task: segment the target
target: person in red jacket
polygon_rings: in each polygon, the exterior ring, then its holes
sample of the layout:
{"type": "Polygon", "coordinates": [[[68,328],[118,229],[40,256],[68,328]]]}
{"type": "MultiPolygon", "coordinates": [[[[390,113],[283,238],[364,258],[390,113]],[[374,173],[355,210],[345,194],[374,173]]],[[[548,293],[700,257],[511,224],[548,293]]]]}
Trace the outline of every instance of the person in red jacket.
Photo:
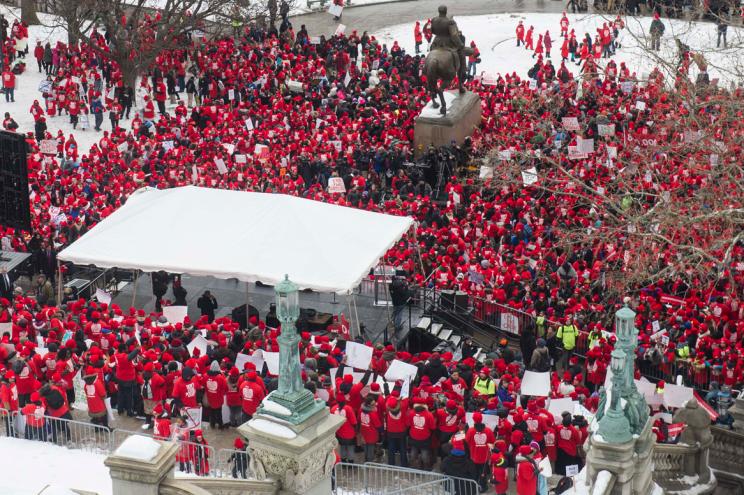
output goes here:
{"type": "Polygon", "coordinates": [[[465,412],[463,408],[457,404],[454,400],[451,399],[446,402],[445,408],[436,409],[436,417],[439,434],[440,456],[442,459],[445,455],[444,451],[441,447],[448,443],[450,439],[459,429],[461,423],[465,417],[465,412]]]}
{"type": "Polygon", "coordinates": [[[21,368],[16,377],[16,385],[18,390],[19,402],[19,407],[23,408],[30,400],[31,394],[40,388],[41,384],[37,379],[28,362],[22,361],[17,361],[22,363],[21,368]]]}
{"type": "Polygon", "coordinates": [[[153,433],[156,439],[170,440],[171,434],[171,422],[167,412],[161,402],[153,408],[153,416],[155,417],[153,429],[153,433]]]}
{"type": "Polygon", "coordinates": [[[83,378],[85,384],[83,388],[86,396],[88,408],[88,414],[92,423],[101,425],[108,428],[108,416],[105,402],[106,396],[105,388],[94,368],[90,366],[86,368],[83,378]]]}
{"type": "Polygon", "coordinates": [[[516,46],[518,47],[525,42],[525,29],[523,23],[524,22],[520,20],[517,27],[516,28],[516,34],[517,44],[516,46]]]}
{"type": "Polygon", "coordinates": [[[265,391],[262,385],[257,383],[258,377],[255,371],[251,371],[246,374],[246,379],[240,386],[240,396],[242,400],[243,422],[250,420],[253,416],[265,396],[265,391]]]}
{"type": "Polygon", "coordinates": [[[179,409],[191,408],[195,408],[199,405],[197,396],[197,392],[202,388],[200,380],[196,376],[194,372],[191,368],[184,366],[181,373],[181,378],[175,381],[173,389],[173,397],[176,401],[179,409]]]}
{"type": "Polygon", "coordinates": [[[359,417],[360,431],[364,444],[365,462],[370,462],[374,461],[375,455],[375,448],[380,439],[379,430],[383,425],[377,410],[377,399],[371,394],[366,397],[361,409],[359,417]]]}
{"type": "Polygon", "coordinates": [[[409,414],[407,421],[407,425],[409,428],[409,444],[411,448],[410,455],[411,463],[417,465],[420,459],[421,469],[427,470],[430,469],[431,457],[432,434],[436,428],[436,421],[434,417],[428,410],[425,399],[417,398],[414,402],[413,410],[409,414]]]}
{"type": "Polygon", "coordinates": [[[45,423],[45,410],[42,404],[41,397],[38,392],[33,392],[30,397],[28,403],[22,408],[21,412],[24,416],[25,424],[24,438],[27,440],[35,440],[46,441],[47,437],[45,423]]]}
{"type": "Polygon", "coordinates": [[[396,465],[395,458],[396,453],[400,453],[400,466],[404,467],[408,467],[406,439],[407,435],[407,428],[405,404],[396,397],[389,397],[386,403],[385,424],[389,465],[396,465]]]}
{"type": "Polygon", "coordinates": [[[218,424],[219,429],[224,429],[222,417],[222,406],[224,402],[227,391],[227,381],[221,372],[218,361],[212,361],[210,368],[205,377],[204,382],[204,387],[207,407],[205,411],[210,423],[210,428],[215,429],[218,424]]]}
{"type": "Polygon", "coordinates": [[[475,465],[478,473],[478,482],[482,490],[486,490],[484,471],[487,465],[489,455],[495,441],[495,437],[492,430],[483,423],[483,416],[481,412],[477,411],[473,414],[473,420],[474,426],[467,431],[466,438],[466,443],[468,447],[470,458],[475,465]]]}
{"type": "Polygon", "coordinates": [[[555,471],[557,475],[566,476],[566,466],[573,465],[578,465],[580,470],[582,466],[582,461],[578,453],[578,448],[581,442],[581,436],[577,428],[572,425],[572,416],[568,413],[563,413],[562,423],[557,429],[556,435],[557,441],[557,457],[555,465],[555,471]]]}
{"type": "Polygon", "coordinates": [[[414,28],[415,53],[416,54],[420,54],[420,47],[423,41],[423,37],[420,22],[416,21],[414,28]]]}
{"type": "Polygon", "coordinates": [[[137,384],[136,379],[136,372],[134,362],[137,358],[139,353],[139,348],[127,350],[136,343],[136,339],[132,338],[125,343],[119,345],[119,352],[113,355],[112,365],[115,366],[115,377],[118,385],[117,408],[118,414],[122,415],[126,412],[127,416],[131,417],[135,417],[134,407],[135,389],[137,384]]]}
{"type": "Polygon", "coordinates": [[[71,437],[67,421],[58,421],[58,419],[63,419],[71,420],[72,418],[67,401],[66,392],[57,386],[47,383],[40,389],[40,393],[47,416],[51,416],[51,424],[52,442],[57,443],[58,439],[58,435],[64,435],[65,441],[69,441],[71,437]]]}
{"type": "Polygon", "coordinates": [[[41,41],[37,41],[36,48],[35,46],[34,52],[34,56],[37,62],[39,73],[43,72],[42,71],[43,63],[44,48],[41,44],[41,41]]]}
{"type": "Polygon", "coordinates": [[[240,393],[240,372],[237,367],[233,366],[230,370],[226,382],[226,403],[230,410],[230,426],[237,427],[242,419],[242,399],[240,393]]]}
{"type": "Polygon", "coordinates": [[[532,449],[527,445],[521,445],[517,451],[516,461],[517,495],[534,495],[537,490],[537,469],[536,465],[530,456],[532,449]]]}
{"type": "Polygon", "coordinates": [[[330,413],[337,415],[345,419],[344,423],[341,426],[336,432],[336,436],[339,443],[340,453],[343,462],[353,462],[353,458],[356,434],[356,427],[358,423],[355,413],[351,406],[346,403],[345,396],[341,393],[336,393],[336,404],[330,408],[330,413]]]}
{"type": "Polygon", "coordinates": [[[143,401],[143,407],[145,415],[145,423],[141,428],[148,429],[153,425],[154,409],[157,404],[161,404],[166,398],[166,383],[165,379],[155,368],[155,364],[151,362],[145,364],[142,375],[141,394],[143,401]]]}
{"type": "Polygon", "coordinates": [[[504,456],[501,452],[497,451],[491,454],[491,464],[492,470],[491,477],[492,475],[491,481],[494,486],[495,494],[498,495],[506,495],[508,491],[509,480],[508,479],[508,469],[506,465],[506,460],[504,456]]]}
{"type": "Polygon", "coordinates": [[[155,107],[148,95],[144,96],[145,103],[143,111],[143,120],[147,121],[151,121],[155,120],[155,107]]]}
{"type": "Polygon", "coordinates": [[[15,84],[15,75],[8,66],[2,73],[1,77],[2,79],[2,87],[5,95],[6,102],[15,102],[14,96],[15,84]]]}

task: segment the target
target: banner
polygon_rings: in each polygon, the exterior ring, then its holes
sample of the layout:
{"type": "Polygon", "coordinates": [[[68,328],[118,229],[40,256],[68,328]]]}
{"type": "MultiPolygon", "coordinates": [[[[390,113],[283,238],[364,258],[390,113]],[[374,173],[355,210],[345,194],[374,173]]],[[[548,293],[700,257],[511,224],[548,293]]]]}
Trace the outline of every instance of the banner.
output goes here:
{"type": "Polygon", "coordinates": [[[328,181],[328,193],[340,193],[342,194],[346,192],[345,185],[342,178],[338,177],[331,177],[328,181]]]}
{"type": "Polygon", "coordinates": [[[53,155],[57,155],[57,141],[53,139],[43,140],[40,143],[40,151],[42,154],[53,155]]]}

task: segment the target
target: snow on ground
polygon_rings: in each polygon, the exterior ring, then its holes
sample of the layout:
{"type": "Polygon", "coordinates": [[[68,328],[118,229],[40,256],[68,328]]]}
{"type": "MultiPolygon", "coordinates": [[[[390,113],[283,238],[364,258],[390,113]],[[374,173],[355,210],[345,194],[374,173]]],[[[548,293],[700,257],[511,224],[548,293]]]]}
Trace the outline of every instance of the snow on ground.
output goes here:
{"type": "Polygon", "coordinates": [[[131,435],[116,449],[115,454],[119,456],[142,461],[150,461],[157,455],[160,448],[160,444],[152,438],[141,435],[131,435]]]}
{"type": "Polygon", "coordinates": [[[112,486],[108,468],[104,464],[105,455],[68,449],[47,443],[4,437],[0,437],[0,459],[2,459],[2,476],[0,476],[0,492],[4,495],[28,495],[40,493],[47,485],[53,485],[55,490],[68,489],[79,489],[94,492],[100,495],[112,495],[112,486]]]}
{"type": "MultiPolygon", "coordinates": [[[[744,58],[739,55],[741,47],[744,43],[744,29],[732,26],[728,28],[729,49],[716,50],[716,25],[706,22],[692,22],[662,19],[666,27],[659,52],[650,52],[642,48],[647,42],[645,35],[652,21],[650,17],[633,18],[629,17],[625,19],[626,29],[621,32],[619,39],[622,46],[614,57],[618,66],[623,62],[639,77],[649,73],[661,59],[675,68],[678,54],[674,38],[677,37],[694,51],[702,52],[709,64],[708,71],[711,79],[719,78],[721,82],[733,81],[737,83],[741,81],[739,75],[744,74],[744,58]]],[[[481,52],[482,63],[477,66],[477,74],[484,72],[491,75],[515,72],[523,79],[536,60],[530,52],[521,47],[517,48],[515,30],[519,20],[524,20],[525,30],[534,25],[534,39],[536,44],[539,35],[549,30],[552,40],[551,58],[556,71],[560,66],[561,58],[560,53],[563,40],[560,36],[560,14],[535,13],[523,14],[504,13],[478,16],[454,16],[459,28],[466,37],[468,45],[473,39],[481,52]]],[[[378,40],[390,47],[395,39],[409,53],[414,53],[413,23],[406,23],[382,29],[374,34],[378,40]]],[[[597,28],[615,19],[597,14],[569,14],[570,30],[574,28],[579,42],[588,31],[594,38],[597,28]]],[[[577,75],[580,67],[567,62],[567,68],[577,75]]],[[[606,62],[603,58],[598,65],[603,68],[606,62]]],[[[693,65],[692,75],[696,75],[697,70],[693,65]]]]}
{"type": "MultiPolygon", "coordinates": [[[[67,33],[65,29],[59,26],[56,16],[45,14],[38,14],[43,25],[29,27],[29,36],[28,40],[29,54],[25,59],[26,65],[26,72],[16,77],[15,103],[6,103],[4,97],[0,94],[0,115],[9,112],[19,125],[19,132],[27,133],[34,131],[34,120],[29,111],[34,101],[38,99],[44,109],[44,104],[41,93],[38,91],[39,83],[46,78],[44,73],[39,73],[33,51],[37,41],[41,41],[43,46],[48,41],[53,46],[58,41],[67,42],[67,33]]],[[[67,115],[59,115],[55,117],[46,117],[48,131],[55,137],[59,129],[63,131],[66,137],[73,133],[82,154],[86,154],[92,145],[98,141],[103,136],[103,132],[97,132],[93,130],[93,116],[90,116],[91,127],[83,132],[78,124],[78,129],[74,131],[67,115]]],[[[20,10],[0,5],[0,11],[10,23],[20,16],[20,10]]],[[[110,130],[110,122],[105,117],[102,130],[110,130]]],[[[123,119],[119,122],[122,127],[129,128],[129,121],[123,119]]],[[[131,116],[135,116],[133,108],[131,116]]]]}
{"type": "MultiPolygon", "coordinates": [[[[290,11],[290,16],[322,11],[320,10],[327,11],[328,6],[332,4],[332,0],[327,0],[324,7],[321,9],[319,3],[313,3],[309,9],[307,5],[307,0],[296,0],[294,5],[290,11]]],[[[384,3],[388,3],[396,1],[410,1],[408,0],[350,0],[345,0],[346,8],[351,7],[384,3]]]]}

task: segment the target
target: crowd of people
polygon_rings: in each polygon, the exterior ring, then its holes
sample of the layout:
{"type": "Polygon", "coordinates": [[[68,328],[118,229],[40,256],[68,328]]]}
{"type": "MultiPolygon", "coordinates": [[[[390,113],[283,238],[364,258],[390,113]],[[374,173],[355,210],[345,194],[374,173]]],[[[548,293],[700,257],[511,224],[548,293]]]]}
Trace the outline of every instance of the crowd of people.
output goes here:
{"type": "MultiPolygon", "coordinates": [[[[390,249],[385,260],[407,272],[410,283],[466,291],[481,316],[505,308],[531,316],[521,333],[518,353],[504,343],[479,362],[465,348],[459,360],[449,353],[412,355],[387,343],[375,344],[373,363],[361,378],[345,374],[345,339],[303,333],[300,353],[306,386],[346,420],[338,434],[341,460],[356,460],[355,447],[362,447],[366,461],[377,458],[384,443],[388,462],[429,468],[439,456],[441,470],[485,484],[494,480],[496,493],[505,493],[514,467],[519,494],[546,493],[540,460],[547,457],[562,476],[567,466],[580,465],[588,418],[547,413],[545,399],[518,397],[523,370],[552,371],[551,397],[575,399],[593,414],[615,339],[608,317],[623,301],[607,298],[606,273],[621,270],[635,247],[626,239],[613,237],[566,252],[555,248],[557,226],[566,223],[601,229],[601,219],[569,195],[551,195],[519,183],[498,187],[456,173],[444,177],[445,201],[438,201],[426,178],[411,179],[413,121],[429,98],[420,75],[423,54],[408,54],[395,42],[388,48],[364,31],[317,38],[285,21],[272,33],[253,23],[233,38],[188,40],[182,48],[161,53],[150,72],[131,85],[116,64],[85,44],[37,45],[34,55],[48,77],[31,109],[36,129],[17,129],[27,134],[33,232],[2,231],[2,249],[33,252],[38,278],[34,295],[15,292],[0,300],[0,322],[9,324],[0,341],[2,407],[27,416],[25,437],[38,439],[45,431],[32,417],[70,418],[74,376],[82,376],[90,420],[107,427],[106,398],[120,415],[141,416],[157,437],[179,435],[201,441],[194,430],[183,429],[188,410],[201,406],[212,428],[231,428],[251,417],[267,393],[276,387],[276,377],[248,361],[241,370],[235,365],[239,353],[276,352],[278,329],[254,319],[246,330],[227,317],[171,324],[159,314],[66,297],[58,302],[49,282],[56,277],[54,249],[70,244],[116,210],[138,188],[188,185],[289,194],[396,215],[410,215],[418,221],[415,234],[390,249]],[[73,134],[49,133],[44,122],[60,118],[89,129],[89,114],[100,139],[88,149],[80,149],[73,134]],[[380,384],[377,380],[395,358],[420,368],[405,394],[404,383],[380,384]],[[213,343],[207,352],[189,352],[187,345],[200,333],[213,343]],[[346,193],[326,192],[330,177],[343,177],[346,193]],[[43,141],[56,141],[53,152],[40,150],[43,141]],[[229,407],[229,422],[222,421],[222,405],[229,407]]],[[[464,156],[481,157],[494,148],[559,159],[564,167],[584,169],[591,185],[611,189],[615,177],[609,147],[626,162],[635,159],[632,150],[660,131],[650,124],[662,114],[686,109],[658,71],[642,86],[625,66],[595,70],[600,56],[612,57],[622,18],[578,46],[569,25],[560,24],[563,64],[569,56],[585,61],[584,76],[578,80],[564,67],[555,72],[547,58],[551,44],[540,34],[538,63],[530,74],[503,73],[491,85],[475,77],[467,86],[482,99],[482,124],[465,146],[464,156]],[[562,129],[562,117],[578,116],[585,132],[596,136],[597,150],[590,158],[567,160],[567,146],[575,143],[577,132],[562,129]],[[615,136],[597,136],[597,124],[616,123],[615,136]]],[[[707,389],[712,381],[730,389],[742,384],[744,246],[737,244],[724,277],[714,284],[702,279],[690,285],[671,277],[639,290],[633,301],[639,333],[638,365],[667,376],[683,362],[691,384],[707,389]]],[[[678,201],[690,196],[699,177],[680,156],[656,162],[678,201]]],[[[10,68],[24,27],[0,28],[3,44],[3,83],[10,68]]],[[[742,129],[728,127],[719,139],[731,145],[742,129]]],[[[204,472],[203,459],[182,457],[197,472],[204,472]]],[[[107,46],[105,34],[94,33],[94,43],[107,46]]],[[[533,158],[542,173],[551,174],[549,166],[533,158]]],[[[12,71],[16,87],[25,76],[12,71]]],[[[668,129],[670,139],[683,131],[668,129]]]]}

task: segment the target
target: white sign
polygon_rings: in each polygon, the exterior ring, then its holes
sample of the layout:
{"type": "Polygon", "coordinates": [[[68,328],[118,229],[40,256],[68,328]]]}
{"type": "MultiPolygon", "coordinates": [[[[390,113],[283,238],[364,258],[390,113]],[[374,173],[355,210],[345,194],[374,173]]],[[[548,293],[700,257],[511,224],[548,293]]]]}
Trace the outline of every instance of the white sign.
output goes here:
{"type": "Polygon", "coordinates": [[[577,139],[578,152],[585,154],[594,153],[594,139],[577,139]]]}
{"type": "Polygon", "coordinates": [[[302,93],[303,91],[303,85],[301,82],[294,80],[288,80],[287,85],[290,91],[296,93],[302,93]]]}
{"type": "Polygon", "coordinates": [[[262,354],[268,369],[269,374],[277,376],[279,373],[279,352],[269,352],[263,351],[262,354]]]}
{"type": "Polygon", "coordinates": [[[599,124],[598,127],[598,134],[601,136],[609,137],[614,136],[615,132],[615,124],[611,124],[605,125],[599,124]]]}
{"type": "Polygon", "coordinates": [[[538,181],[538,177],[536,167],[531,167],[531,168],[521,171],[522,176],[523,180],[523,184],[526,186],[532,185],[538,181]]]}
{"type": "Polygon", "coordinates": [[[579,473],[579,466],[577,465],[567,465],[566,468],[566,476],[577,476],[579,473]]]}
{"type": "Polygon", "coordinates": [[[577,131],[580,129],[577,117],[562,117],[562,124],[565,130],[572,131],[577,131]]]}
{"type": "Polygon", "coordinates": [[[333,4],[331,5],[330,5],[327,12],[335,17],[341,17],[343,9],[342,5],[333,4]]]}
{"type": "Polygon", "coordinates": [[[197,407],[195,408],[186,408],[182,409],[186,418],[186,430],[195,430],[201,428],[202,416],[202,407],[197,407]]]}
{"type": "Polygon", "coordinates": [[[207,350],[208,342],[203,336],[197,335],[187,346],[190,355],[193,356],[194,350],[197,347],[200,351],[200,355],[205,355],[207,350]]]}
{"type": "Polygon", "coordinates": [[[42,154],[55,155],[57,154],[57,141],[53,139],[43,140],[40,143],[40,151],[42,154]]]}
{"type": "MultiPolygon", "coordinates": [[[[498,428],[499,418],[497,415],[487,414],[483,414],[482,422],[490,429],[495,432],[498,428]]],[[[466,421],[469,426],[474,427],[473,414],[471,411],[466,414],[466,421]]]]}
{"type": "Polygon", "coordinates": [[[262,371],[264,363],[262,356],[263,354],[261,350],[257,350],[254,354],[250,355],[242,353],[238,353],[236,357],[235,365],[241,373],[244,369],[245,364],[249,362],[254,364],[256,370],[259,374],[262,371]]]}
{"type": "Polygon", "coordinates": [[[513,314],[509,313],[501,313],[501,330],[505,331],[515,335],[519,335],[519,321],[517,316],[513,314]]]}
{"type": "Polygon", "coordinates": [[[331,177],[328,181],[328,193],[340,193],[342,194],[346,192],[345,185],[342,178],[338,177],[331,177]]]}
{"type": "Polygon", "coordinates": [[[223,159],[215,157],[214,160],[220,174],[226,174],[228,170],[227,169],[226,165],[223,159]]]}
{"type": "Polygon", "coordinates": [[[96,299],[99,302],[107,305],[111,304],[112,297],[111,296],[108,292],[103,289],[99,288],[97,288],[95,293],[96,299]]]}
{"type": "Polygon", "coordinates": [[[247,130],[250,131],[254,130],[254,125],[252,119],[251,120],[250,118],[245,121],[245,125],[247,130]]]}
{"type": "Polygon", "coordinates": [[[563,412],[568,412],[572,414],[575,409],[575,402],[570,398],[560,398],[558,399],[551,399],[548,405],[548,411],[553,415],[556,420],[560,420],[563,412]]]}
{"type": "Polygon", "coordinates": [[[546,397],[550,395],[550,373],[548,372],[541,373],[529,371],[525,371],[520,390],[522,395],[539,396],[546,397]]]}
{"type": "Polygon", "coordinates": [[[310,37],[310,43],[314,45],[319,45],[320,43],[320,37],[318,36],[314,36],[310,37]]]}
{"type": "Polygon", "coordinates": [[[412,379],[417,375],[418,371],[417,367],[399,360],[395,359],[390,365],[384,376],[385,380],[390,381],[412,379]]]}
{"type": "Polygon", "coordinates": [[[183,323],[183,322],[188,313],[188,306],[164,306],[162,313],[167,319],[170,324],[183,323]]]}
{"type": "Polygon", "coordinates": [[[588,157],[588,155],[587,154],[580,151],[578,146],[570,146],[569,144],[568,149],[568,158],[572,160],[580,159],[584,159],[588,157]]]}
{"type": "Polygon", "coordinates": [[[370,365],[373,353],[373,348],[356,342],[347,341],[346,346],[346,365],[359,369],[367,370],[370,365]]]}
{"type": "Polygon", "coordinates": [[[646,108],[646,102],[639,100],[635,102],[635,108],[640,111],[644,111],[646,108]]]}
{"type": "Polygon", "coordinates": [[[334,34],[336,36],[340,36],[344,34],[346,27],[344,24],[339,24],[334,34]]]}

